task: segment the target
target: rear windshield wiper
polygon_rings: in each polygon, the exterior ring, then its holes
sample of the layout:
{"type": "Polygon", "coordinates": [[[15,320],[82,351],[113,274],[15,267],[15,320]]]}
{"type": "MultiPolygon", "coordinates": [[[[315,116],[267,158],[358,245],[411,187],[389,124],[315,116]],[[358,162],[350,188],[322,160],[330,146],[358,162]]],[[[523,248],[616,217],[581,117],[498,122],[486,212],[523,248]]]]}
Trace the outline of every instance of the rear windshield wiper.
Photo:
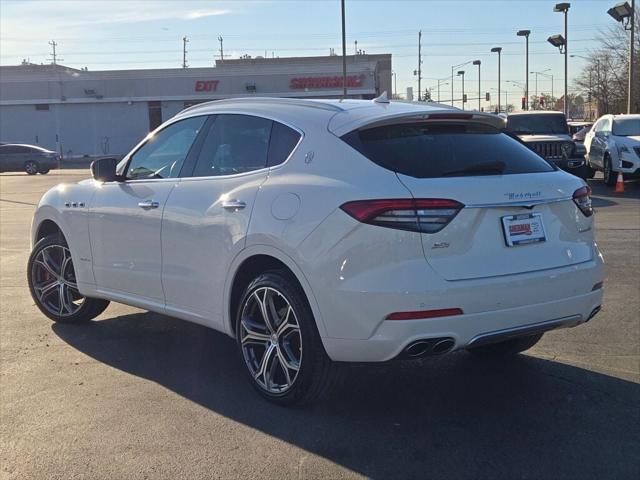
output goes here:
{"type": "Polygon", "coordinates": [[[453,170],[444,172],[441,176],[458,176],[480,174],[502,174],[506,166],[505,162],[497,161],[490,162],[486,162],[482,163],[474,164],[462,169],[453,170]]]}

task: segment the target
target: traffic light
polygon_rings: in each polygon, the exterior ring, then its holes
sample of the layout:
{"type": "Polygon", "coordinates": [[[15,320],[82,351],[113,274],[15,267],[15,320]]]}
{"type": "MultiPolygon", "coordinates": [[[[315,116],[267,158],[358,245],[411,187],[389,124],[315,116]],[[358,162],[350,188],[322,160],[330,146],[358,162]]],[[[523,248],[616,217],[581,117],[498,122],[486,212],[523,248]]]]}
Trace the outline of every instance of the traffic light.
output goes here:
{"type": "Polygon", "coordinates": [[[526,97],[522,96],[521,99],[521,106],[522,110],[525,110],[526,108],[526,97]]]}
{"type": "Polygon", "coordinates": [[[485,99],[488,103],[490,100],[490,92],[486,92],[485,97],[485,99]]]}
{"type": "Polygon", "coordinates": [[[463,97],[463,103],[467,103],[467,94],[464,94],[463,97]]]}

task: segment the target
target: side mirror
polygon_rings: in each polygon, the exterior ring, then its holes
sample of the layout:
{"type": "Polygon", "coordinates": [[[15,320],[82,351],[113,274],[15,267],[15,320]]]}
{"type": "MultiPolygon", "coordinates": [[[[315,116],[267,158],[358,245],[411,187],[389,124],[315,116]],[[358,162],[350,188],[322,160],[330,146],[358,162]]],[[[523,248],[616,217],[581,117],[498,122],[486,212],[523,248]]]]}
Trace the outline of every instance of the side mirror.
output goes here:
{"type": "Polygon", "coordinates": [[[97,159],[92,162],[90,168],[93,179],[104,182],[108,182],[113,181],[117,179],[116,171],[117,161],[115,158],[100,158],[102,159],[97,159]]]}

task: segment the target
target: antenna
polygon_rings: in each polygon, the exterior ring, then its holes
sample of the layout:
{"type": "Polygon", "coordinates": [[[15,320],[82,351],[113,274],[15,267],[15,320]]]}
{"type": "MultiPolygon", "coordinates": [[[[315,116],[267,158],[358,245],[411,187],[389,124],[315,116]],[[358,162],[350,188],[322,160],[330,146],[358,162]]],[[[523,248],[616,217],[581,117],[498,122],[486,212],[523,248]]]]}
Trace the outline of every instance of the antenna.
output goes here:
{"type": "Polygon", "coordinates": [[[51,59],[50,57],[50,59],[52,62],[52,64],[57,65],[58,60],[62,61],[65,60],[57,57],[56,48],[58,44],[55,40],[52,40],[47,43],[52,47],[51,59]]]}
{"type": "Polygon", "coordinates": [[[182,40],[183,40],[183,59],[182,68],[186,68],[188,67],[186,57],[187,52],[186,47],[186,45],[189,41],[187,37],[185,35],[182,40]]]}

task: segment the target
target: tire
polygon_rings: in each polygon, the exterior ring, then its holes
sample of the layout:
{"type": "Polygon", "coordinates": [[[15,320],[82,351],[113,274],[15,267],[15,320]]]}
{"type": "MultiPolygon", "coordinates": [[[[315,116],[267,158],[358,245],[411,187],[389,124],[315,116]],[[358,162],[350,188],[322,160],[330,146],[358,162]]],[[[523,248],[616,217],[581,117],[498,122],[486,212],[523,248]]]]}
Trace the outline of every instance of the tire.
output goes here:
{"type": "Polygon", "coordinates": [[[91,320],[103,312],[109,304],[107,300],[85,297],[81,295],[77,289],[73,264],[68,246],[62,234],[52,234],[40,240],[34,247],[29,257],[27,270],[28,282],[31,295],[36,305],[51,320],[62,323],[77,323],[91,320]]]}
{"type": "Polygon", "coordinates": [[[603,168],[604,176],[604,181],[607,186],[615,186],[617,178],[612,168],[612,164],[610,156],[607,154],[604,159],[604,170],[603,168]]]}
{"type": "Polygon", "coordinates": [[[535,335],[511,339],[501,342],[473,348],[466,349],[471,353],[480,357],[487,358],[501,358],[515,355],[531,348],[542,338],[543,334],[535,335]]]}
{"type": "Polygon", "coordinates": [[[595,170],[592,168],[585,162],[586,163],[577,169],[575,175],[585,180],[594,178],[595,174],[595,170]]]}
{"type": "Polygon", "coordinates": [[[24,167],[25,172],[29,175],[33,175],[37,174],[39,170],[39,166],[37,162],[33,161],[29,161],[25,162],[24,167]]]}
{"type": "Polygon", "coordinates": [[[310,308],[305,295],[298,283],[288,272],[277,270],[263,273],[254,279],[247,287],[238,306],[235,326],[239,355],[250,383],[264,398],[281,405],[289,405],[309,403],[323,396],[335,380],[337,365],[330,360],[324,349],[310,308]],[[263,319],[266,312],[269,324],[263,319]]]}
{"type": "Polygon", "coordinates": [[[44,169],[40,169],[39,172],[41,174],[48,174],[50,170],[51,169],[45,168],[44,169]]]}

